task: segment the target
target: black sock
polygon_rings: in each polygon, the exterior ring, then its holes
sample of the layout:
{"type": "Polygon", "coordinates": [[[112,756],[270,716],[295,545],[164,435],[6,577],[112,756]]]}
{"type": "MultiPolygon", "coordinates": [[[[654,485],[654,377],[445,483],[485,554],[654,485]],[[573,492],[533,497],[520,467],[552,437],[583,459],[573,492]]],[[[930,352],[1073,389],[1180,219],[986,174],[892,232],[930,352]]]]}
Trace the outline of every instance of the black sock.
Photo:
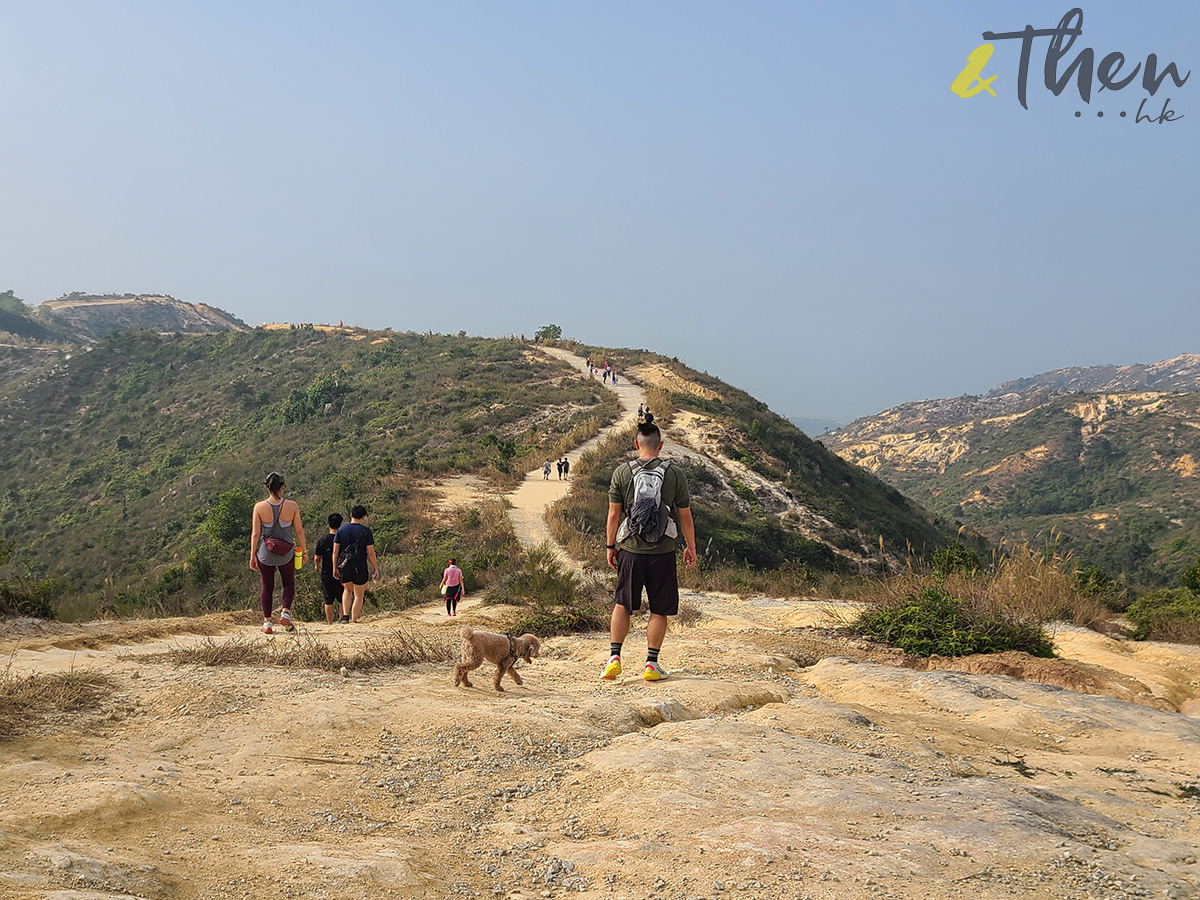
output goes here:
{"type": "Polygon", "coordinates": [[[648,648],[647,655],[647,661],[657,663],[659,654],[661,648],[648,648]]]}
{"type": "Polygon", "coordinates": [[[610,656],[617,656],[619,657],[621,653],[622,643],[610,643],[610,656]]]}

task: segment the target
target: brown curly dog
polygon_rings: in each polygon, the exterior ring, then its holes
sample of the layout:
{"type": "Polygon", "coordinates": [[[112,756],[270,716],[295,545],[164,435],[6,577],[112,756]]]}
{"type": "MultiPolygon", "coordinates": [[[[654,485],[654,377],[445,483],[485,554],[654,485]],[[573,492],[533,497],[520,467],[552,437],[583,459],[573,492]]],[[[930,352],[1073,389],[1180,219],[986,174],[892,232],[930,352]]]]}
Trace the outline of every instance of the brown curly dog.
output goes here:
{"type": "Polygon", "coordinates": [[[523,681],[513,666],[520,657],[529,663],[539,655],[540,643],[536,637],[529,633],[516,637],[476,630],[469,626],[464,626],[459,630],[462,638],[462,661],[454,667],[455,685],[472,686],[467,676],[468,672],[482,665],[485,660],[496,664],[498,668],[493,679],[494,689],[502,691],[501,681],[506,671],[519,686],[523,681]]]}

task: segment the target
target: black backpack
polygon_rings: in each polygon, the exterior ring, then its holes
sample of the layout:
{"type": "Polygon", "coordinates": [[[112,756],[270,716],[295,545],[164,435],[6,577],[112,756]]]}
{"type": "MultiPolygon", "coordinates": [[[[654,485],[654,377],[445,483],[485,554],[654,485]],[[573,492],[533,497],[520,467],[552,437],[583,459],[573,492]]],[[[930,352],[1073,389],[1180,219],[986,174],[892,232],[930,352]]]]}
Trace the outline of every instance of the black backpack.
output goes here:
{"type": "Polygon", "coordinates": [[[336,566],[340,572],[355,571],[361,567],[365,556],[360,538],[340,548],[336,566]]]}

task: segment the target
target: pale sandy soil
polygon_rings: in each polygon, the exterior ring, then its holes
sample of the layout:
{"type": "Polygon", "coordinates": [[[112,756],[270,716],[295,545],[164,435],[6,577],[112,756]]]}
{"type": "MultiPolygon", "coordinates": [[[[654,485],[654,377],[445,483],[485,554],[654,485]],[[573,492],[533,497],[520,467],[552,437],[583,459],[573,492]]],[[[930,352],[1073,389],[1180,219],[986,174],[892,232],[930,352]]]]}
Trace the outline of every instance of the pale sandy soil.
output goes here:
{"type": "MultiPolygon", "coordinates": [[[[568,897],[685,900],[732,897],[834,900],[865,898],[1187,898],[1200,896],[1200,718],[1187,717],[1200,695],[1198,648],[1123,642],[1064,626],[1056,634],[1061,660],[975,658],[944,662],[965,671],[922,671],[885,664],[898,658],[828,630],[851,612],[846,604],[687,593],[702,614],[696,627],[671,629],[662,658],[673,677],[653,684],[637,677],[644,639],[636,629],[626,644],[627,673],[611,684],[597,678],[608,651],[607,636],[548,638],[521,686],[494,693],[486,665],[470,689],[453,687],[450,661],[357,675],[267,667],[174,665],[168,651],[206,641],[321,642],[352,650],[403,628],[455,645],[460,623],[500,629],[506,610],[467,597],[453,621],[435,603],[348,626],[302,625],[300,633],[266,636],[230,617],[114,623],[5,623],[0,648],[15,674],[100,672],[111,686],[93,708],[40,720],[20,734],[0,735],[0,897],[18,900],[148,898],[568,897]]],[[[564,484],[540,485],[540,470],[520,508],[537,519],[564,484]]],[[[469,501],[480,486],[458,481],[445,486],[469,501]]]]}
{"type": "MultiPolygon", "coordinates": [[[[188,636],[104,645],[104,624],[88,628],[86,647],[71,647],[71,629],[7,636],[0,647],[24,671],[81,668],[106,672],[114,688],[95,709],[49,720],[0,744],[0,896],[18,898],[198,897],[563,897],[1095,897],[1195,897],[1200,804],[1183,791],[1200,780],[1200,719],[999,676],[921,672],[861,661],[855,647],[816,629],[838,611],[834,604],[690,596],[705,611],[698,627],[673,630],[662,656],[674,677],[654,685],[636,678],[642,638],[636,631],[627,644],[631,671],[613,684],[597,679],[608,648],[603,636],[548,639],[522,685],[494,694],[487,667],[472,689],[453,688],[450,662],[366,674],[172,665],[162,651],[206,638],[188,636]]],[[[351,627],[306,626],[307,637],[350,645],[402,625],[451,640],[458,623],[488,624],[499,611],[468,602],[458,620],[447,620],[434,604],[351,627]]],[[[1159,644],[1135,647],[1144,677],[1175,697],[1196,696],[1200,666],[1192,649],[1159,644]]],[[[1106,638],[1071,632],[1071,654],[1092,659],[1111,652],[1106,638]]],[[[218,640],[292,641],[217,620],[218,640]]]]}

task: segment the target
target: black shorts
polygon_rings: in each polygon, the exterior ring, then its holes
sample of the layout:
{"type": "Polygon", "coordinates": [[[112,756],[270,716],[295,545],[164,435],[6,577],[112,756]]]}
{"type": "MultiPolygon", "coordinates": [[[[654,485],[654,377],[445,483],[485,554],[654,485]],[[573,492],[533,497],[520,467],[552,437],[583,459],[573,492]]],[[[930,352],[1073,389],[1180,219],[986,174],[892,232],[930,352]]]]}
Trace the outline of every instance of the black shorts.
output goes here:
{"type": "Polygon", "coordinates": [[[332,605],[340,602],[343,592],[343,588],[341,584],[329,574],[323,570],[320,576],[320,579],[325,605],[332,605]]]}
{"type": "Polygon", "coordinates": [[[618,573],[614,602],[625,607],[630,613],[640,609],[643,587],[649,599],[649,609],[652,614],[671,616],[678,614],[679,596],[675,553],[642,554],[619,549],[617,556],[618,573]]]}
{"type": "Polygon", "coordinates": [[[368,573],[366,568],[359,570],[340,571],[340,576],[341,584],[353,584],[358,586],[365,585],[368,580],[368,573]]]}

